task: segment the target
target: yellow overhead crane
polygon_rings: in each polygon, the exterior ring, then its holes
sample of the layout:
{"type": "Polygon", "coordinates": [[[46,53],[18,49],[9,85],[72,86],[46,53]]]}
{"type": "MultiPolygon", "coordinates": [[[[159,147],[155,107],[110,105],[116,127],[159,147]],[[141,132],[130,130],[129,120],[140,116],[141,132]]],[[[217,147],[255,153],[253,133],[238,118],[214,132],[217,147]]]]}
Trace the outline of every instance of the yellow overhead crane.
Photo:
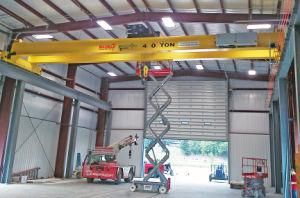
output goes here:
{"type": "Polygon", "coordinates": [[[169,61],[215,59],[250,59],[257,60],[259,59],[268,60],[277,58],[279,53],[276,47],[271,47],[271,44],[277,43],[280,33],[257,33],[255,46],[231,46],[224,48],[217,45],[217,35],[189,36],[156,37],[134,38],[110,39],[79,40],[65,41],[35,42],[27,42],[17,41],[13,43],[10,52],[1,52],[1,59],[14,64],[32,72],[40,74],[42,69],[37,65],[42,64],[50,64],[61,63],[68,64],[118,62],[135,61],[169,61]]]}

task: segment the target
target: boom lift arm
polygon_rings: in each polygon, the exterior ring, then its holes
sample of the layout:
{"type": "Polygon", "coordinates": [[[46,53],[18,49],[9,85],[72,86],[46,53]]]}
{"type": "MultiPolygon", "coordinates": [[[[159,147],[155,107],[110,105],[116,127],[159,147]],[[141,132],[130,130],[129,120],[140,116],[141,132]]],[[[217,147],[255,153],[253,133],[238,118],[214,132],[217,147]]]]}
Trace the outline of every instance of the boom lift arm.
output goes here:
{"type": "Polygon", "coordinates": [[[137,135],[133,136],[131,135],[127,137],[118,142],[112,144],[106,147],[96,147],[94,151],[92,152],[99,154],[105,154],[116,155],[124,148],[128,146],[130,146],[129,154],[129,158],[131,158],[131,149],[132,145],[137,145],[137,141],[139,137],[137,135]]]}
{"type": "Polygon", "coordinates": [[[130,146],[129,155],[129,159],[131,156],[131,149],[132,145],[137,145],[138,136],[136,134],[134,137],[131,135],[127,137],[120,141],[113,144],[109,146],[108,147],[108,148],[112,148],[114,153],[117,154],[119,151],[128,146],[130,146]]]}

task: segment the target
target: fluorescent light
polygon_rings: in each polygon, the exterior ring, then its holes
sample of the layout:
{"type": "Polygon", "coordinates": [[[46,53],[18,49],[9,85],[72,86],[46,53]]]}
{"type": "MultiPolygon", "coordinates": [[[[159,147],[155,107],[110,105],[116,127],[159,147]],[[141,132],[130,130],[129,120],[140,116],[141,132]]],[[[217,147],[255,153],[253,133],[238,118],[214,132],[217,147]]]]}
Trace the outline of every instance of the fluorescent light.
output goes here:
{"type": "Polygon", "coordinates": [[[96,21],[99,26],[100,26],[105,30],[112,30],[112,28],[106,21],[102,20],[97,20],[99,21],[96,21]]]}
{"type": "Polygon", "coordinates": [[[152,67],[156,70],[160,70],[161,68],[161,66],[157,65],[152,67]]]}
{"type": "Polygon", "coordinates": [[[196,69],[201,70],[205,69],[204,68],[203,65],[199,64],[200,65],[196,65],[196,69]]]}
{"type": "Polygon", "coordinates": [[[181,124],[184,125],[188,125],[190,123],[187,121],[181,121],[181,124]]]}
{"type": "Polygon", "coordinates": [[[32,37],[34,37],[36,39],[49,39],[53,38],[53,36],[48,34],[35,34],[37,35],[32,35],[32,37]]]}
{"type": "Polygon", "coordinates": [[[250,69],[249,71],[248,69],[248,75],[253,75],[251,76],[256,75],[256,71],[254,69],[250,69]]]}
{"type": "Polygon", "coordinates": [[[108,72],[107,74],[114,77],[117,76],[116,74],[112,72],[108,72]]]}
{"type": "Polygon", "coordinates": [[[167,27],[175,27],[175,24],[171,17],[163,17],[162,20],[163,24],[167,27]]]}
{"type": "Polygon", "coordinates": [[[270,29],[271,28],[271,24],[251,24],[247,25],[247,27],[248,30],[259,29],[270,29]]]}

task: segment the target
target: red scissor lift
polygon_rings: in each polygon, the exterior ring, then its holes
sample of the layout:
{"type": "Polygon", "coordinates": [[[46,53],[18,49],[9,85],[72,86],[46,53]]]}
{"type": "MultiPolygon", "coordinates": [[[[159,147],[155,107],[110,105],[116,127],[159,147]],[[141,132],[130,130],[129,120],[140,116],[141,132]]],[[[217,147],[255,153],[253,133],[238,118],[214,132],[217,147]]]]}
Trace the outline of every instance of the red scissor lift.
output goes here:
{"type": "Polygon", "coordinates": [[[249,158],[243,157],[242,160],[242,175],[244,179],[244,188],[242,192],[242,196],[245,197],[257,197],[261,198],[266,196],[264,184],[264,179],[268,177],[268,170],[267,159],[253,158],[249,158]]]}

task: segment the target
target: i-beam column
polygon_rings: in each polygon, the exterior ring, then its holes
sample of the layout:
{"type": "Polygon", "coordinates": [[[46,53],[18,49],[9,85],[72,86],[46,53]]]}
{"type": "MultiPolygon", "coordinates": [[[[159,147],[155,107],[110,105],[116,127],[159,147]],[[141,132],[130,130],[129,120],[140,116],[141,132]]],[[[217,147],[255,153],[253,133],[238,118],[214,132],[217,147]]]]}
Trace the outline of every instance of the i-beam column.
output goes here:
{"type": "Polygon", "coordinates": [[[14,99],[13,105],[13,109],[10,120],[9,126],[9,130],[6,143],[4,159],[3,168],[3,175],[1,179],[2,184],[3,183],[11,183],[12,172],[13,168],[15,153],[16,146],[20,120],[22,109],[23,99],[25,87],[25,83],[22,81],[17,81],[17,84],[14,99]]]}
{"type": "Polygon", "coordinates": [[[6,143],[8,131],[10,117],[11,113],[11,109],[14,95],[16,80],[8,77],[5,77],[4,85],[3,86],[1,99],[0,108],[0,157],[0,182],[2,177],[3,171],[2,167],[3,167],[4,160],[4,156],[6,143]]]}
{"type": "MultiPolygon", "coordinates": [[[[295,142],[296,147],[295,158],[296,173],[299,182],[300,177],[300,133],[299,129],[300,125],[300,95],[299,97],[300,91],[300,26],[295,26],[294,31],[295,40],[294,45],[294,61],[295,77],[296,105],[296,113],[298,130],[296,131],[295,132],[295,142]]],[[[299,189],[300,185],[298,181],[298,187],[299,189]]]]}
{"type": "Polygon", "coordinates": [[[73,173],[73,169],[74,161],[75,150],[77,134],[78,122],[79,118],[80,106],[80,101],[76,100],[75,101],[73,110],[72,121],[72,126],[70,134],[69,143],[68,156],[67,160],[66,175],[67,178],[71,178],[73,173]]]}
{"type": "MultiPolygon", "coordinates": [[[[104,146],[104,135],[106,123],[106,111],[101,109],[98,109],[98,116],[97,127],[96,142],[96,146],[104,146]]],[[[109,82],[107,78],[103,78],[101,81],[100,96],[100,100],[105,101],[109,100],[108,99],[108,94],[109,82]]]]}
{"type": "MultiPolygon", "coordinates": [[[[68,136],[70,122],[71,116],[72,105],[73,99],[66,97],[64,97],[62,113],[61,117],[61,121],[59,135],[57,150],[56,162],[54,176],[56,177],[63,178],[65,175],[65,163],[67,150],[68,136]]],[[[66,86],[72,88],[76,87],[75,86],[75,80],[77,68],[77,65],[71,65],[71,63],[68,67],[67,75],[67,79],[66,86]]]]}
{"type": "Polygon", "coordinates": [[[287,80],[283,78],[279,78],[278,80],[279,94],[279,101],[280,123],[280,133],[281,137],[282,161],[282,172],[283,186],[284,192],[283,190],[284,197],[290,197],[290,173],[291,165],[290,160],[291,162],[290,155],[290,143],[289,128],[288,107],[288,97],[287,84],[287,80]]]}

